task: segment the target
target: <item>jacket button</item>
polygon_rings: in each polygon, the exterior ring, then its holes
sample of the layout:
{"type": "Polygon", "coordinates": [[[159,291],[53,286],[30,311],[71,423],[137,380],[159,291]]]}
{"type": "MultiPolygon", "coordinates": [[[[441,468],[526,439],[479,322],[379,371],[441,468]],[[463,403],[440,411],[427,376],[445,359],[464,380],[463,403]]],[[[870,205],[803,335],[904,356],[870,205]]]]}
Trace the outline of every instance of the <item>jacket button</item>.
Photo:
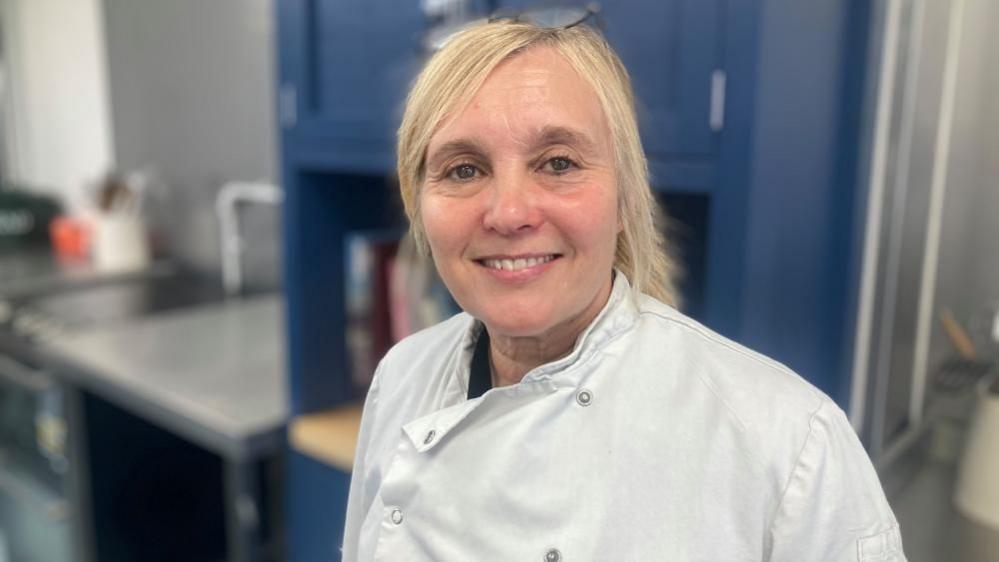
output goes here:
{"type": "Polygon", "coordinates": [[[576,400],[579,405],[584,406],[589,406],[592,402],[593,397],[591,391],[586,389],[582,389],[576,393],[576,400]]]}
{"type": "Polygon", "coordinates": [[[552,548],[547,551],[544,558],[544,562],[561,562],[562,558],[560,551],[556,549],[552,548]]]}
{"type": "Polygon", "coordinates": [[[397,508],[392,510],[390,518],[393,523],[397,525],[401,524],[403,521],[403,512],[397,508]]]}

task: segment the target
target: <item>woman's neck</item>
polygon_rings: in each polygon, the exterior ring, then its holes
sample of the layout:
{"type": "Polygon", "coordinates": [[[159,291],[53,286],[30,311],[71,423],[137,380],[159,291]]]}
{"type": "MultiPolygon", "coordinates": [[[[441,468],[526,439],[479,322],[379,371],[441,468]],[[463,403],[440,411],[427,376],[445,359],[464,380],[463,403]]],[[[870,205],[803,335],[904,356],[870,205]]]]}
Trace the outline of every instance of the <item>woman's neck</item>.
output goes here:
{"type": "Polygon", "coordinates": [[[575,337],[567,340],[563,337],[555,339],[526,337],[525,338],[490,337],[490,363],[492,375],[492,383],[494,387],[506,386],[518,383],[528,372],[541,365],[563,357],[570,352],[575,342],[575,337]]]}
{"type": "Polygon", "coordinates": [[[528,372],[539,366],[559,359],[569,354],[572,350],[578,337],[596,317],[609,299],[611,285],[607,284],[581,313],[553,327],[540,336],[508,336],[489,330],[490,344],[490,361],[493,387],[506,386],[519,383],[528,372]]]}

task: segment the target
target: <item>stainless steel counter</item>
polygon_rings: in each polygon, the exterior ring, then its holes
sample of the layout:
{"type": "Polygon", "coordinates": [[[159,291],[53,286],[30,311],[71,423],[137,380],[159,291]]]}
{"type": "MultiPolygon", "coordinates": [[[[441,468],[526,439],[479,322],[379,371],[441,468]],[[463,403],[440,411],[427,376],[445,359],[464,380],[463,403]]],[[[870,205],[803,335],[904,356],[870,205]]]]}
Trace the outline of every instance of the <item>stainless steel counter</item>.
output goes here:
{"type": "MultiPolygon", "coordinates": [[[[113,462],[106,444],[127,447],[119,453],[141,466],[157,466],[157,448],[175,436],[220,457],[227,560],[253,562],[280,547],[280,532],[270,528],[278,523],[279,474],[288,413],[284,354],[283,298],[272,294],[225,301],[217,280],[165,264],[132,274],[107,276],[83,264],[71,267],[57,262],[44,251],[0,255],[0,354],[30,370],[60,380],[66,404],[60,415],[69,429],[67,491],[72,513],[73,550],[80,561],[97,560],[95,510],[89,488],[99,479],[95,470],[92,479],[88,473],[99,459],[105,469],[113,462]],[[163,434],[144,451],[136,432],[144,426],[152,428],[144,438],[163,434]],[[104,445],[101,454],[89,457],[95,441],[104,445]],[[118,417],[96,416],[114,406],[118,417]],[[113,424],[124,423],[120,436],[113,424]]],[[[154,476],[130,478],[128,483],[141,494],[154,488],[154,476]]],[[[104,501],[101,514],[118,513],[104,501]]],[[[203,487],[180,485],[182,489],[203,491],[203,487]]],[[[105,470],[102,482],[114,477],[105,470]]]]}
{"type": "Polygon", "coordinates": [[[224,497],[228,560],[250,562],[264,557],[260,523],[264,492],[255,467],[258,460],[279,455],[284,442],[284,429],[289,412],[285,388],[283,298],[271,295],[240,299],[168,312],[61,334],[42,343],[41,353],[51,370],[75,386],[88,391],[168,431],[219,455],[223,461],[224,497]]]}
{"type": "Polygon", "coordinates": [[[174,272],[177,268],[169,261],[159,261],[142,270],[129,272],[103,272],[88,261],[60,261],[48,248],[34,248],[21,251],[0,253],[0,297],[14,298],[27,294],[48,293],[114,281],[123,281],[164,276],[174,272]]]}
{"type": "Polygon", "coordinates": [[[229,458],[252,457],[264,449],[271,449],[281,438],[288,414],[284,370],[283,299],[272,294],[161,314],[86,331],[67,333],[43,344],[42,350],[56,372],[78,385],[193,442],[229,458]]]}

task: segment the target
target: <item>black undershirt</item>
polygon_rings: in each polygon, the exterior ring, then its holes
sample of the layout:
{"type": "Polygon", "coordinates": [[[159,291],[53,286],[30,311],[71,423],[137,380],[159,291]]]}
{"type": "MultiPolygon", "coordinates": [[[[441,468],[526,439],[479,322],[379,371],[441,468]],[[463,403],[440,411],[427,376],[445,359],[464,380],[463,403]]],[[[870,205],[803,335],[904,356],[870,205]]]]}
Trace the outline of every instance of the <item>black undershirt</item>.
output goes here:
{"type": "Polygon", "coordinates": [[[489,349],[489,338],[487,330],[483,327],[475,347],[470,366],[467,398],[472,399],[477,398],[492,388],[489,349]]]}

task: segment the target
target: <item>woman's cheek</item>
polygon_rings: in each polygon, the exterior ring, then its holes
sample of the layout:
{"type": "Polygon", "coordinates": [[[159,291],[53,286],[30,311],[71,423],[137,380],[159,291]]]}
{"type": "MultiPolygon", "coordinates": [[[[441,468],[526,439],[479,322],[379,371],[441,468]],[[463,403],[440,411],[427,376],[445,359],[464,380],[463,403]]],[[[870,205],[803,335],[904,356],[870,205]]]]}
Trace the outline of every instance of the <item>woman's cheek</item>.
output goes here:
{"type": "Polygon", "coordinates": [[[452,205],[448,205],[446,201],[439,197],[426,196],[421,203],[421,218],[428,242],[435,255],[439,256],[446,255],[455,244],[455,241],[461,238],[466,234],[462,228],[460,223],[463,213],[452,205]]]}
{"type": "Polygon", "coordinates": [[[437,198],[432,196],[423,196],[420,203],[420,218],[429,241],[432,243],[441,229],[440,222],[442,215],[437,198]]]}

